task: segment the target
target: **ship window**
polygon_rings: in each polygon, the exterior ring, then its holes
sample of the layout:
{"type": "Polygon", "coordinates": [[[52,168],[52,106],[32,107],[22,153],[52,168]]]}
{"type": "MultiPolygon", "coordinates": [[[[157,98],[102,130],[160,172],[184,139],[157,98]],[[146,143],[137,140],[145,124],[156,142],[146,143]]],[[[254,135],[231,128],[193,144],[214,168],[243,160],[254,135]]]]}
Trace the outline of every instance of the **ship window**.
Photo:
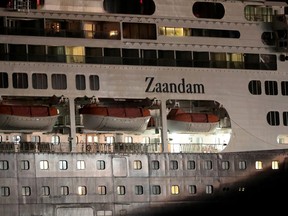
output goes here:
{"type": "Polygon", "coordinates": [[[8,161],[4,160],[0,160],[0,170],[8,170],[9,169],[9,165],[8,161]]]}
{"type": "Polygon", "coordinates": [[[179,67],[191,67],[192,65],[192,52],[190,51],[176,51],[176,65],[179,67]]]}
{"type": "Polygon", "coordinates": [[[1,187],[1,196],[4,197],[10,196],[10,188],[5,186],[3,187],[1,187]]]}
{"type": "Polygon", "coordinates": [[[195,170],[196,168],[196,162],[193,160],[188,160],[187,163],[187,169],[190,170],[195,170]]]}
{"type": "Polygon", "coordinates": [[[193,52],[193,56],[194,66],[197,67],[205,67],[209,68],[210,67],[209,52],[193,52]]]}
{"type": "Polygon", "coordinates": [[[260,69],[265,70],[277,70],[277,62],[276,64],[277,60],[276,55],[262,54],[260,54],[260,69]]]}
{"type": "Polygon", "coordinates": [[[279,169],[279,162],[277,161],[272,161],[272,165],[271,163],[272,167],[272,169],[275,170],[275,169],[279,169]]]}
{"type": "Polygon", "coordinates": [[[0,72],[0,88],[8,88],[8,74],[5,72],[0,72]]]}
{"type": "Polygon", "coordinates": [[[245,170],[247,167],[246,162],[244,161],[239,161],[238,166],[240,170],[245,170]]]}
{"type": "Polygon", "coordinates": [[[275,34],[272,32],[263,32],[261,36],[261,37],[263,44],[270,46],[275,46],[275,39],[276,41],[275,34]]]}
{"type": "Polygon", "coordinates": [[[242,69],[244,68],[244,55],[241,53],[227,53],[227,59],[228,63],[227,67],[229,68],[242,69]]]}
{"type": "Polygon", "coordinates": [[[76,166],[77,169],[80,170],[84,170],[85,168],[85,161],[83,160],[78,160],[76,166]]]}
{"type": "Polygon", "coordinates": [[[153,195],[157,195],[161,194],[161,189],[160,185],[152,185],[151,191],[153,195]]]}
{"type": "Polygon", "coordinates": [[[248,87],[250,93],[254,95],[261,95],[262,92],[261,87],[261,81],[257,80],[253,80],[249,82],[248,87]]]}
{"type": "Polygon", "coordinates": [[[120,195],[125,195],[126,191],[125,190],[125,186],[121,185],[122,186],[117,186],[117,194],[120,195]]]}
{"type": "Polygon", "coordinates": [[[76,83],[76,89],[79,90],[85,90],[86,88],[85,76],[83,75],[76,75],[76,81],[75,79],[76,83]]]}
{"type": "Polygon", "coordinates": [[[107,144],[111,144],[115,143],[115,137],[113,136],[108,136],[104,138],[106,139],[105,140],[107,144]]]}
{"type": "Polygon", "coordinates": [[[155,160],[151,161],[151,168],[154,170],[158,170],[160,167],[159,161],[158,160],[155,160]]]}
{"type": "Polygon", "coordinates": [[[97,160],[96,165],[98,170],[105,170],[105,161],[103,160],[97,160]]]}
{"type": "Polygon", "coordinates": [[[139,50],[137,49],[122,49],[123,64],[128,65],[140,65],[139,50]]]}
{"type": "Polygon", "coordinates": [[[65,51],[65,47],[61,46],[48,46],[47,50],[48,52],[48,61],[51,62],[64,62],[62,63],[66,62],[65,51]]]}
{"type": "Polygon", "coordinates": [[[121,50],[118,48],[104,48],[104,63],[107,64],[119,64],[123,63],[121,61],[121,50]]]}
{"type": "Polygon", "coordinates": [[[86,61],[84,60],[85,52],[84,47],[80,46],[67,47],[69,46],[65,47],[66,61],[68,63],[83,63],[86,61]]]}
{"type": "Polygon", "coordinates": [[[244,9],[244,13],[246,20],[251,21],[257,21],[268,22],[272,22],[273,10],[272,8],[267,6],[253,5],[247,5],[244,9]]]}
{"type": "Polygon", "coordinates": [[[175,66],[175,62],[174,51],[168,50],[170,51],[166,50],[158,50],[158,65],[161,66],[175,66]]]}
{"type": "MultiPolygon", "coordinates": [[[[282,81],[281,84],[281,89],[282,95],[283,95],[287,96],[288,94],[288,81],[282,81]]],[[[0,79],[1,81],[1,76],[0,79]]]]}
{"type": "Polygon", "coordinates": [[[8,46],[9,52],[9,60],[14,61],[25,61],[27,60],[26,45],[22,45],[18,44],[17,45],[13,44],[9,44],[8,46]]]}
{"type": "Polygon", "coordinates": [[[67,89],[67,82],[66,75],[64,74],[52,74],[52,88],[55,89],[61,90],[66,89],[67,89]]]}
{"type": "Polygon", "coordinates": [[[196,185],[188,185],[188,190],[189,194],[196,194],[197,193],[197,189],[196,185]]]}
{"type": "Polygon", "coordinates": [[[21,170],[29,170],[30,168],[30,164],[28,160],[22,160],[20,164],[21,170]]]}
{"type": "Polygon", "coordinates": [[[87,187],[85,186],[78,186],[78,195],[82,195],[80,196],[84,195],[87,195],[87,187]]]}
{"type": "Polygon", "coordinates": [[[60,137],[57,135],[53,135],[51,138],[51,143],[54,145],[58,145],[60,142],[60,137]]]}
{"type": "Polygon", "coordinates": [[[177,185],[172,185],[171,188],[171,193],[172,195],[176,195],[180,193],[179,186],[177,185]]]}
{"type": "Polygon", "coordinates": [[[41,187],[41,195],[44,196],[49,196],[50,194],[50,190],[49,186],[45,186],[41,187]]]}
{"type": "Polygon", "coordinates": [[[267,121],[269,125],[274,126],[279,126],[280,122],[279,116],[279,112],[275,111],[270,111],[269,113],[268,111],[267,117],[267,121]]]}
{"type": "Polygon", "coordinates": [[[211,170],[212,168],[212,161],[211,160],[208,160],[204,161],[204,169],[207,170],[211,170]]]}
{"type": "Polygon", "coordinates": [[[132,0],[134,1],[128,0],[123,0],[119,1],[111,0],[104,0],[103,4],[104,8],[105,11],[109,13],[129,14],[135,14],[152,15],[155,11],[155,4],[153,0],[132,0]]]}
{"type": "MultiPolygon", "coordinates": [[[[113,216],[112,211],[108,210],[110,211],[101,210],[96,212],[96,216],[112,216],[112,214],[113,216]]],[[[119,211],[121,212],[121,210],[119,211]]],[[[119,214],[121,215],[123,214],[119,214]]]]}
{"type": "Polygon", "coordinates": [[[124,142],[127,143],[133,143],[133,138],[130,136],[125,136],[124,140],[125,138],[124,142]]]}
{"type": "Polygon", "coordinates": [[[99,76],[95,75],[90,75],[89,78],[90,86],[90,90],[99,90],[100,87],[98,86],[100,86],[99,81],[99,76]]]}
{"type": "Polygon", "coordinates": [[[143,186],[141,185],[136,185],[135,188],[135,194],[138,195],[142,195],[144,190],[143,191],[143,186]]]}
{"type": "Polygon", "coordinates": [[[153,66],[154,64],[156,67],[157,63],[157,54],[156,50],[141,50],[142,63],[144,65],[149,65],[153,66]]]}
{"type": "Polygon", "coordinates": [[[62,196],[66,196],[69,195],[69,187],[67,186],[61,186],[60,188],[60,192],[62,196]]]}
{"type": "Polygon", "coordinates": [[[157,39],[156,34],[156,26],[155,24],[139,23],[124,23],[122,24],[123,28],[123,38],[130,39],[140,39],[155,40],[157,39]]]}
{"type": "Polygon", "coordinates": [[[277,81],[265,81],[265,91],[266,95],[278,95],[278,90],[277,81]]]}
{"type": "Polygon", "coordinates": [[[198,18],[204,18],[217,19],[221,19],[224,17],[225,11],[224,7],[221,3],[203,2],[195,2],[192,9],[194,16],[198,18]]]}
{"type": "Polygon", "coordinates": [[[150,142],[150,137],[143,137],[142,140],[142,144],[149,144],[150,142]]]}
{"type": "Polygon", "coordinates": [[[22,196],[30,196],[31,194],[31,188],[28,186],[23,186],[22,189],[22,196]]]}
{"type": "Polygon", "coordinates": [[[256,161],[255,163],[255,167],[258,171],[259,170],[263,169],[263,165],[262,161],[256,161]]]}
{"type": "Polygon", "coordinates": [[[205,188],[206,194],[212,194],[213,192],[213,186],[211,185],[206,185],[206,190],[205,188]]]}
{"type": "Polygon", "coordinates": [[[210,59],[211,67],[216,68],[227,68],[227,60],[226,53],[212,53],[214,52],[210,53],[210,59]]]}
{"type": "Polygon", "coordinates": [[[98,194],[101,195],[106,195],[107,192],[106,187],[107,186],[101,185],[97,187],[98,194]]]}
{"type": "Polygon", "coordinates": [[[86,47],[85,50],[85,59],[86,63],[93,63],[98,64],[96,63],[103,64],[103,52],[102,48],[86,47]]]}
{"type": "Polygon", "coordinates": [[[47,76],[46,74],[34,73],[32,75],[32,85],[34,89],[47,89],[48,87],[47,80],[47,76]]]}
{"type": "Polygon", "coordinates": [[[244,55],[245,69],[260,69],[260,59],[259,54],[249,54],[247,53],[245,54],[244,55]]]}
{"type": "Polygon", "coordinates": [[[59,169],[62,170],[67,170],[68,168],[68,162],[65,160],[60,160],[59,163],[59,169]]]}
{"type": "Polygon", "coordinates": [[[29,53],[28,57],[29,61],[43,62],[44,61],[45,63],[46,59],[46,50],[45,46],[41,45],[28,45],[28,55],[29,53]]]}
{"type": "Polygon", "coordinates": [[[35,143],[39,143],[41,141],[40,136],[32,136],[31,139],[31,141],[35,143]]]}
{"type": "Polygon", "coordinates": [[[228,170],[230,168],[229,165],[230,167],[229,161],[222,161],[221,164],[222,169],[224,170],[228,170]]]}
{"type": "Polygon", "coordinates": [[[28,87],[28,75],[25,73],[13,73],[12,77],[13,81],[13,86],[14,88],[23,89],[27,89],[28,87]]]}
{"type": "Polygon", "coordinates": [[[170,169],[173,170],[177,170],[178,168],[178,161],[174,160],[171,160],[170,163],[170,169]]]}
{"type": "Polygon", "coordinates": [[[48,170],[49,168],[49,162],[46,160],[41,160],[40,163],[40,169],[43,170],[48,170]]]}
{"type": "Polygon", "coordinates": [[[21,140],[21,136],[19,135],[14,135],[12,138],[12,139],[15,144],[19,144],[21,140]]]}
{"type": "Polygon", "coordinates": [[[288,112],[283,112],[283,122],[284,126],[288,126],[288,112]]]}
{"type": "Polygon", "coordinates": [[[134,170],[138,170],[142,169],[142,162],[140,160],[136,160],[133,162],[133,166],[134,170]]]}

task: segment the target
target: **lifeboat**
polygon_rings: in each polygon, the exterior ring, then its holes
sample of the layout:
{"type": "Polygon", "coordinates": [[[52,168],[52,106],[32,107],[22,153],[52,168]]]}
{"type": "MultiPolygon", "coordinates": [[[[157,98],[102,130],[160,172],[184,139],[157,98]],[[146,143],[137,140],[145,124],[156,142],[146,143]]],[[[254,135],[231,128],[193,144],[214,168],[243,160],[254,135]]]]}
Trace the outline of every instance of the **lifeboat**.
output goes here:
{"type": "Polygon", "coordinates": [[[146,130],[149,121],[151,117],[149,110],[144,108],[126,107],[100,107],[96,105],[87,105],[81,108],[79,112],[83,115],[83,124],[85,128],[89,130],[104,131],[129,131],[142,132],[146,130]]]}
{"type": "Polygon", "coordinates": [[[22,131],[26,132],[41,131],[51,131],[57,120],[58,115],[56,107],[43,106],[15,105],[5,105],[1,104],[0,107],[0,131],[22,131]]]}
{"type": "Polygon", "coordinates": [[[178,109],[171,109],[167,116],[167,127],[170,133],[171,132],[184,133],[205,132],[213,132],[219,125],[219,119],[217,115],[208,113],[189,113],[185,112],[180,109],[176,108],[178,109]]]}

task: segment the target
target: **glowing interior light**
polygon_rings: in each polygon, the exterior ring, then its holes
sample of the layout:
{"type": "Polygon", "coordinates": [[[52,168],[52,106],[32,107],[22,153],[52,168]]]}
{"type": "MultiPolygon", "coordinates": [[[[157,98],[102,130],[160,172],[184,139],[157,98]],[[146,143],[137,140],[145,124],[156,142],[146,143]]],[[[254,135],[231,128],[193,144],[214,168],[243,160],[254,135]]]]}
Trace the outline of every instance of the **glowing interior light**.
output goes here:
{"type": "Polygon", "coordinates": [[[118,35],[118,31],[114,30],[115,31],[110,31],[109,34],[110,36],[114,36],[118,35]]]}

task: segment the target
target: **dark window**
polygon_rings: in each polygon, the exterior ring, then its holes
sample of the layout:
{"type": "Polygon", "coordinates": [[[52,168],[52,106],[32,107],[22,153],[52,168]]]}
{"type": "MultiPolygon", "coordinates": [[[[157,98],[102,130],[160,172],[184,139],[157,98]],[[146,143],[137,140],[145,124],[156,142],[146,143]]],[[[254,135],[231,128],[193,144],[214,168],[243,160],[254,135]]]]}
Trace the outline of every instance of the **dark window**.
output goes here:
{"type": "Polygon", "coordinates": [[[52,74],[52,88],[55,89],[61,90],[62,89],[67,89],[67,82],[66,75],[64,74],[52,74]]]}
{"type": "Polygon", "coordinates": [[[251,81],[250,81],[248,86],[249,90],[250,93],[254,95],[261,95],[262,92],[261,87],[261,82],[258,80],[253,80],[251,81]]]}
{"type": "Polygon", "coordinates": [[[140,63],[139,54],[139,50],[137,49],[122,49],[123,64],[128,65],[139,65],[140,63]]]}
{"type": "Polygon", "coordinates": [[[192,170],[196,169],[196,162],[194,160],[191,160],[187,161],[187,168],[188,170],[192,170]]]}
{"type": "Polygon", "coordinates": [[[192,9],[194,16],[198,18],[205,18],[216,19],[220,19],[224,17],[225,11],[224,7],[221,3],[209,2],[195,2],[192,9]]]}
{"type": "Polygon", "coordinates": [[[104,63],[109,64],[121,64],[121,50],[118,48],[104,48],[104,63]]]}
{"type": "Polygon", "coordinates": [[[158,160],[155,160],[151,161],[151,168],[154,170],[158,170],[160,167],[159,161],[158,160]]]}
{"type": "Polygon", "coordinates": [[[284,126],[288,126],[288,112],[283,112],[283,122],[284,126]]]}
{"type": "Polygon", "coordinates": [[[28,88],[28,75],[25,73],[13,73],[12,77],[13,81],[13,87],[16,88],[24,89],[28,88]]]}
{"type": "Polygon", "coordinates": [[[175,62],[174,51],[163,50],[159,50],[158,53],[158,65],[161,66],[175,66],[175,62]]]}
{"type": "Polygon", "coordinates": [[[191,67],[192,65],[192,52],[190,51],[176,51],[176,65],[179,67],[191,67]]]}
{"type": "Polygon", "coordinates": [[[99,90],[99,77],[96,75],[90,75],[89,77],[90,85],[90,89],[93,90],[99,90]]]}
{"type": "Polygon", "coordinates": [[[283,95],[287,96],[288,94],[288,81],[282,81],[281,84],[281,89],[282,95],[283,95]]]}
{"type": "Polygon", "coordinates": [[[46,55],[45,46],[39,45],[28,45],[28,57],[29,61],[44,62],[46,61],[46,55]]]}
{"type": "Polygon", "coordinates": [[[268,95],[278,95],[278,91],[277,82],[275,81],[265,81],[265,94],[268,95]]]}
{"type": "Polygon", "coordinates": [[[177,170],[178,168],[178,161],[174,160],[171,160],[170,163],[170,170],[177,170]]]}
{"type": "Polygon", "coordinates": [[[86,89],[85,76],[83,75],[76,75],[76,89],[79,90],[84,90],[86,89]]]}
{"type": "Polygon", "coordinates": [[[138,195],[142,195],[143,193],[143,186],[139,185],[136,185],[135,188],[135,194],[138,195]]]}
{"type": "Polygon", "coordinates": [[[35,73],[33,74],[32,75],[32,85],[34,89],[46,89],[48,88],[47,79],[47,75],[45,74],[35,73]]]}
{"type": "Polygon", "coordinates": [[[193,52],[193,58],[194,66],[197,67],[205,67],[209,68],[210,66],[209,56],[209,52],[193,52]]]}
{"type": "Polygon", "coordinates": [[[102,48],[98,48],[86,47],[85,50],[85,59],[86,63],[96,63],[103,64],[103,58],[104,60],[103,55],[102,48]]]}
{"type": "Polygon", "coordinates": [[[8,88],[8,74],[5,72],[0,72],[0,88],[8,88]]]}
{"type": "Polygon", "coordinates": [[[157,54],[156,50],[141,50],[141,54],[142,62],[143,65],[155,65],[156,67],[157,63],[157,54]]]}
{"type": "Polygon", "coordinates": [[[267,121],[269,125],[274,126],[279,126],[280,122],[279,116],[279,112],[275,111],[270,111],[267,115],[267,121]]]}
{"type": "Polygon", "coordinates": [[[26,45],[22,45],[18,44],[17,45],[11,44],[9,44],[9,52],[10,60],[17,61],[25,61],[27,60],[26,45]]]}
{"type": "Polygon", "coordinates": [[[259,54],[244,54],[245,69],[260,69],[260,65],[259,54]]]}
{"type": "Polygon", "coordinates": [[[156,40],[156,25],[154,24],[136,23],[123,23],[123,37],[129,39],[149,39],[156,40]]]}
{"type": "Polygon", "coordinates": [[[157,195],[161,194],[161,189],[160,185],[152,185],[152,186],[151,190],[153,191],[151,191],[153,195],[157,195]]]}

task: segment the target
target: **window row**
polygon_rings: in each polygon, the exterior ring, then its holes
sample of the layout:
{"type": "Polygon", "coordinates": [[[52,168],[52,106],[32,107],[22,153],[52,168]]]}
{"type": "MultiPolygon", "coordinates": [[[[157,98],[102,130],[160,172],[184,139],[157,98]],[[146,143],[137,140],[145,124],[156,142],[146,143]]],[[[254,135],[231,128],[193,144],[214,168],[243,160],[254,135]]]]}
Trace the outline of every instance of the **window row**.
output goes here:
{"type": "MultiPolygon", "coordinates": [[[[69,166],[68,165],[68,161],[66,160],[61,160],[59,161],[58,162],[58,169],[61,170],[68,170],[69,166]]],[[[178,170],[179,168],[179,162],[176,160],[170,160],[169,163],[169,169],[172,170],[178,170]]],[[[30,162],[27,160],[24,160],[20,161],[20,166],[21,170],[29,170],[30,168],[30,162]]],[[[39,163],[39,168],[42,170],[49,170],[49,161],[45,160],[41,160],[39,163]]],[[[79,170],[85,170],[86,168],[86,164],[84,160],[77,160],[76,163],[76,169],[79,170]]],[[[96,166],[97,170],[105,170],[106,168],[106,164],[104,160],[97,160],[96,162],[96,166]]],[[[205,160],[203,163],[203,169],[208,170],[212,170],[213,168],[213,162],[210,160],[205,160]]],[[[140,170],[143,168],[142,161],[140,160],[134,160],[133,163],[133,169],[136,170],[140,170]]],[[[0,160],[0,170],[8,170],[9,168],[9,162],[6,160],[0,160]]],[[[187,163],[187,170],[196,170],[196,162],[193,160],[188,160],[187,163]]],[[[160,162],[157,160],[152,160],[151,163],[151,169],[154,170],[159,170],[160,168],[160,162]]],[[[222,161],[221,164],[221,169],[224,170],[229,170],[230,168],[230,162],[228,161],[222,161]]],[[[243,170],[247,169],[247,162],[245,161],[240,161],[238,164],[238,169],[243,170]]],[[[263,169],[263,162],[261,161],[256,161],[255,164],[255,168],[258,169],[263,169]]],[[[271,164],[272,169],[279,169],[279,162],[277,161],[272,161],[271,164]]]]}
{"type": "MultiPolygon", "coordinates": [[[[33,73],[31,78],[32,82],[31,84],[33,89],[47,89],[51,87],[53,89],[59,90],[63,90],[67,89],[67,78],[66,74],[52,74],[51,77],[51,83],[52,84],[48,83],[48,78],[47,74],[41,73],[33,73]]],[[[86,81],[87,77],[84,75],[78,74],[76,75],[75,76],[75,88],[78,90],[86,90],[88,84],[90,90],[95,91],[99,90],[100,86],[99,81],[99,77],[96,75],[89,75],[88,80],[90,81],[86,81]]],[[[11,76],[13,88],[18,89],[27,89],[29,86],[30,81],[29,80],[28,75],[27,73],[15,72],[16,73],[12,73],[12,78],[11,76]]],[[[0,72],[0,88],[9,88],[9,80],[10,78],[7,72],[0,72]]]]}
{"type": "MultiPolygon", "coordinates": [[[[278,81],[268,80],[264,82],[265,95],[278,95],[278,81]]],[[[262,93],[262,82],[259,80],[253,80],[249,82],[248,87],[250,93],[254,95],[261,95],[262,93]]],[[[288,94],[288,81],[281,81],[281,85],[280,86],[282,95],[287,96],[288,94]]]]}
{"type": "MultiPolygon", "coordinates": [[[[267,117],[267,121],[269,125],[274,126],[279,126],[280,124],[280,113],[277,111],[270,111],[269,113],[268,111],[267,117]]],[[[283,112],[282,115],[282,122],[284,126],[288,126],[288,110],[287,112],[283,112]]]]}
{"type": "Polygon", "coordinates": [[[54,46],[14,44],[0,44],[0,60],[19,61],[51,62],[72,63],[103,64],[134,65],[161,66],[184,67],[217,68],[245,69],[258,70],[277,70],[277,59],[276,55],[266,54],[240,53],[212,52],[187,51],[171,50],[137,49],[92,47],[74,46],[54,46]]]}

